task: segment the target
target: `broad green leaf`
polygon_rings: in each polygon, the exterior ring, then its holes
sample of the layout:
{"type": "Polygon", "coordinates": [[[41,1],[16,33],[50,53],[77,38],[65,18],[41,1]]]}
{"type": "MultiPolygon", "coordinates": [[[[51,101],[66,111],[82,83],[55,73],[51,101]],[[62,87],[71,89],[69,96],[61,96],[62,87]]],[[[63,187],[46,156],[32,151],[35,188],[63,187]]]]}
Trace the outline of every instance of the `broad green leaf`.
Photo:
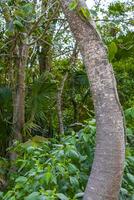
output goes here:
{"type": "Polygon", "coordinates": [[[127,135],[133,135],[133,130],[130,128],[126,128],[126,131],[127,135]]]}
{"type": "Polygon", "coordinates": [[[21,30],[25,27],[24,26],[21,22],[22,21],[16,20],[15,19],[13,23],[16,27],[17,28],[20,30],[21,30]]]}
{"type": "Polygon", "coordinates": [[[23,199],[25,200],[40,200],[40,196],[39,192],[34,192],[28,195],[28,196],[23,199]]]}
{"type": "Polygon", "coordinates": [[[83,134],[83,138],[86,143],[89,141],[89,135],[85,134],[83,134]]]}
{"type": "Polygon", "coordinates": [[[134,165],[134,157],[133,156],[129,156],[128,158],[134,165]]]}
{"type": "Polygon", "coordinates": [[[75,177],[70,177],[70,181],[71,185],[75,187],[75,188],[79,187],[79,183],[77,178],[75,177]]]}
{"type": "Polygon", "coordinates": [[[129,194],[128,193],[128,192],[125,188],[121,188],[121,192],[125,195],[129,194]]]}
{"type": "Polygon", "coordinates": [[[18,20],[14,20],[13,24],[17,26],[15,27],[22,28],[24,27],[22,23],[20,23],[22,22],[18,20]]]}
{"type": "Polygon", "coordinates": [[[77,193],[75,196],[75,198],[79,198],[84,196],[84,193],[82,191],[81,193],[77,193]]]}
{"type": "Polygon", "coordinates": [[[30,154],[31,153],[36,149],[32,146],[28,146],[27,150],[30,154]]]}
{"type": "Polygon", "coordinates": [[[68,197],[61,193],[58,193],[56,194],[59,199],[62,200],[68,200],[68,197]]]}
{"type": "Polygon", "coordinates": [[[129,173],[127,173],[127,176],[130,182],[134,185],[134,175],[133,175],[129,173]]]}
{"type": "Polygon", "coordinates": [[[71,149],[69,152],[69,154],[70,158],[75,159],[79,159],[79,155],[75,150],[71,149]]]}
{"type": "Polygon", "coordinates": [[[66,173],[65,172],[65,169],[62,165],[58,164],[56,167],[57,170],[62,174],[66,173]]]}
{"type": "Polygon", "coordinates": [[[24,183],[27,181],[27,178],[23,176],[19,176],[15,181],[17,184],[17,182],[24,183]]]}
{"type": "Polygon", "coordinates": [[[73,164],[69,163],[68,169],[69,173],[73,174],[77,174],[76,173],[78,170],[78,168],[73,164]]]}

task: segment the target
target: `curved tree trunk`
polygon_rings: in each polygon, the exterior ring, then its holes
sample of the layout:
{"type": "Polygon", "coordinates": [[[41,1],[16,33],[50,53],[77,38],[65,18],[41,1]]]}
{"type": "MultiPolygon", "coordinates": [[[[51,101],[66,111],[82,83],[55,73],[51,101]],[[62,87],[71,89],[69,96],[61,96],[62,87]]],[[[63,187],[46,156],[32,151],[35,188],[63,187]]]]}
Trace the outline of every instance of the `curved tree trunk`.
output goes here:
{"type": "MultiPolygon", "coordinates": [[[[84,200],[117,200],[118,198],[123,171],[124,159],[125,152],[124,137],[124,133],[123,116],[122,111],[118,97],[116,86],[115,78],[113,72],[112,65],[108,62],[106,49],[103,44],[101,39],[94,26],[92,21],[83,21],[78,15],[76,10],[72,11],[71,12],[68,8],[69,3],[73,0],[61,0],[63,11],[67,18],[75,38],[79,46],[84,62],[91,85],[91,89],[93,98],[96,116],[97,129],[96,142],[96,147],[94,160],[91,172],[84,196],[84,200]]],[[[78,8],[82,7],[86,7],[85,2],[81,0],[79,3],[78,8]]]]}

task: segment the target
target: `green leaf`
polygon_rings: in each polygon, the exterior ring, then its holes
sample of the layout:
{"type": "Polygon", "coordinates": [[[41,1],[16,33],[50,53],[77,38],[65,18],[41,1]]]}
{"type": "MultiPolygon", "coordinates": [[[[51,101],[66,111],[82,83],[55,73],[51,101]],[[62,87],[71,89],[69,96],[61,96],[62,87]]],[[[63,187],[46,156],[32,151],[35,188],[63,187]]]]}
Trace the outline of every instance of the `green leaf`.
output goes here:
{"type": "Polygon", "coordinates": [[[133,130],[130,128],[126,128],[127,137],[128,136],[133,135],[133,130]]]}
{"type": "Polygon", "coordinates": [[[82,193],[77,193],[75,196],[75,198],[79,198],[84,196],[84,192],[80,192],[82,193]]]}
{"type": "Polygon", "coordinates": [[[134,118],[134,107],[130,107],[132,108],[128,108],[126,111],[125,109],[125,116],[128,117],[134,118]]]}
{"type": "Polygon", "coordinates": [[[18,182],[22,183],[26,183],[27,179],[27,178],[23,176],[19,176],[15,181],[17,183],[18,182]]]}
{"type": "Polygon", "coordinates": [[[121,192],[123,195],[127,195],[128,193],[128,192],[125,188],[121,188],[121,192]]]}
{"type": "Polygon", "coordinates": [[[127,172],[127,176],[130,182],[134,185],[134,176],[132,174],[128,173],[127,172]]]}
{"type": "Polygon", "coordinates": [[[62,174],[66,173],[65,172],[65,169],[62,165],[58,164],[56,167],[57,170],[62,174]]]}
{"type": "Polygon", "coordinates": [[[15,19],[13,23],[16,27],[17,28],[21,30],[24,28],[23,24],[20,22],[22,21],[16,20],[15,19]]]}
{"type": "Polygon", "coordinates": [[[73,164],[69,163],[68,169],[69,173],[74,174],[78,171],[78,168],[73,164]]]}
{"type": "Polygon", "coordinates": [[[89,141],[89,135],[85,134],[83,134],[83,138],[86,143],[89,141]]]}
{"type": "Polygon", "coordinates": [[[62,200],[68,200],[68,197],[61,193],[58,193],[56,194],[59,199],[62,200]]]}
{"type": "Polygon", "coordinates": [[[52,174],[49,172],[48,172],[44,174],[45,178],[45,182],[48,184],[50,181],[52,177],[52,174]]]}
{"type": "Polygon", "coordinates": [[[25,200],[40,200],[40,196],[39,192],[34,192],[28,195],[28,196],[23,199],[25,200]]]}
{"type": "Polygon", "coordinates": [[[75,10],[78,4],[78,1],[77,0],[73,0],[69,5],[69,10],[75,10]]]}
{"type": "Polygon", "coordinates": [[[24,187],[24,183],[22,182],[23,183],[19,182],[17,184],[16,182],[15,189],[25,188],[24,187]]]}
{"type": "Polygon", "coordinates": [[[112,61],[114,59],[118,49],[116,44],[114,43],[116,42],[112,42],[109,46],[109,60],[112,61]]]}
{"type": "Polygon", "coordinates": [[[23,6],[23,11],[24,11],[26,15],[32,14],[33,10],[34,7],[32,3],[28,3],[23,6]]]}
{"type": "Polygon", "coordinates": [[[70,182],[72,186],[76,188],[79,187],[79,183],[76,177],[70,177],[70,182]]]}
{"type": "Polygon", "coordinates": [[[75,150],[71,149],[69,152],[69,154],[70,158],[75,159],[79,159],[79,155],[75,150]]]}
{"type": "Polygon", "coordinates": [[[128,159],[129,160],[134,164],[134,157],[133,156],[129,156],[128,159]]]}

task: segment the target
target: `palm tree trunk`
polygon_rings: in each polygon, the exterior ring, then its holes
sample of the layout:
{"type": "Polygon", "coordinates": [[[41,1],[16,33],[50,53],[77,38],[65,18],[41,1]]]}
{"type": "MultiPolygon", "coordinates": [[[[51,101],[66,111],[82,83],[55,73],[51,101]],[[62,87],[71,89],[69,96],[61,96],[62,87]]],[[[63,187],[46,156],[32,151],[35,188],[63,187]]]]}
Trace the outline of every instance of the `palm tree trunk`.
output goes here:
{"type": "MultiPolygon", "coordinates": [[[[86,68],[91,87],[92,94],[96,116],[97,129],[96,138],[96,147],[94,160],[91,172],[88,183],[85,191],[84,200],[117,200],[118,198],[122,176],[123,172],[125,152],[124,137],[124,129],[122,109],[119,101],[116,87],[116,83],[112,67],[107,58],[107,51],[102,42],[101,38],[96,30],[96,28],[92,21],[93,20],[87,21],[80,18],[76,10],[70,11],[68,7],[69,3],[73,0],[61,0],[63,10],[68,20],[70,27],[79,46],[86,68]]],[[[84,2],[84,0],[80,0],[79,3],[78,8],[83,7],[87,8],[84,2]]]]}

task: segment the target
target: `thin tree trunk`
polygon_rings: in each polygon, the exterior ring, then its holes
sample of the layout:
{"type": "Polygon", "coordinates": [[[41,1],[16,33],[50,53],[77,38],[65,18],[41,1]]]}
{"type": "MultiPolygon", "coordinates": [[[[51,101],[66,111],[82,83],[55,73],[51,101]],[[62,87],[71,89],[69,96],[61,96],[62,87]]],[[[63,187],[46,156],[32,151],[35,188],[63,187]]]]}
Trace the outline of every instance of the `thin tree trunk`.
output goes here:
{"type": "Polygon", "coordinates": [[[13,131],[14,139],[21,141],[22,141],[22,134],[21,132],[25,122],[25,67],[27,60],[27,45],[23,44],[21,44],[18,50],[19,52],[19,56],[17,62],[17,66],[15,67],[18,67],[17,82],[16,90],[14,96],[14,103],[13,120],[13,131]]]}
{"type": "Polygon", "coordinates": [[[58,89],[57,96],[57,112],[58,116],[59,128],[59,132],[62,134],[64,134],[64,126],[63,122],[62,109],[62,95],[65,83],[65,81],[66,81],[68,76],[68,72],[65,73],[67,74],[65,74],[61,83],[61,85],[58,89]]]}
{"type": "MultiPolygon", "coordinates": [[[[124,162],[125,149],[124,140],[124,129],[122,109],[119,101],[117,92],[115,79],[112,67],[107,58],[107,52],[97,31],[95,26],[90,19],[90,22],[82,20],[78,15],[77,10],[71,11],[68,8],[69,3],[73,0],[61,0],[63,11],[67,18],[75,38],[79,46],[84,62],[90,82],[96,116],[97,131],[96,140],[96,147],[94,160],[91,172],[84,196],[84,200],[117,200],[118,198],[121,182],[123,172],[124,162]]],[[[87,8],[84,2],[84,0],[80,0],[78,8],[83,7],[87,8]]]]}
{"type": "MultiPolygon", "coordinates": [[[[17,55],[16,68],[18,68],[17,73],[16,89],[13,92],[13,125],[12,138],[9,145],[10,147],[14,141],[17,140],[21,142],[22,142],[23,137],[22,136],[22,131],[25,121],[25,66],[27,61],[28,47],[27,45],[23,44],[21,44],[17,50],[18,50],[17,55]]],[[[17,155],[15,152],[11,152],[10,155],[10,160],[15,160],[17,155]]],[[[11,170],[15,170],[14,166],[11,170]]]]}
{"type": "MultiPolygon", "coordinates": [[[[57,96],[57,110],[58,116],[59,128],[59,132],[63,134],[64,134],[64,125],[63,121],[62,106],[62,94],[64,89],[65,81],[67,80],[68,76],[68,72],[65,73],[67,74],[65,74],[61,83],[61,85],[58,89],[57,96]]],[[[74,65],[77,57],[78,52],[77,50],[77,46],[76,43],[72,54],[70,58],[69,63],[70,66],[74,65]]]]}

